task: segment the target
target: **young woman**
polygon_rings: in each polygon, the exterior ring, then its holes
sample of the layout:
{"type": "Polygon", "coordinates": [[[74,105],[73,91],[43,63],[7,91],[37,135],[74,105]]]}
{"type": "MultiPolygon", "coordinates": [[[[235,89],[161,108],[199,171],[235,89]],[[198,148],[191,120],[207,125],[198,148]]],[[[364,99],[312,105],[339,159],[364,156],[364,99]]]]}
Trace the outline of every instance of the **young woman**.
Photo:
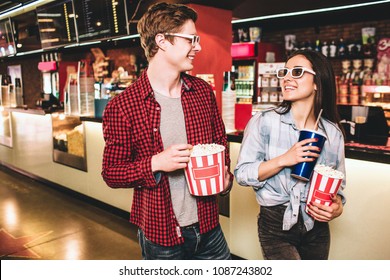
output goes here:
{"type": "Polygon", "coordinates": [[[264,259],[327,259],[330,245],[330,234],[328,222],[342,214],[345,199],[342,191],[346,185],[344,180],[338,194],[333,197],[331,206],[326,206],[316,203],[309,205],[309,214],[305,212],[305,206],[308,194],[309,183],[291,177],[291,168],[298,163],[318,159],[317,164],[325,164],[345,173],[343,133],[340,129],[336,103],[336,93],[335,78],[331,64],[322,54],[309,50],[300,50],[293,53],[288,59],[284,68],[278,69],[277,73],[281,86],[284,100],[279,107],[257,113],[250,121],[246,127],[238,161],[235,171],[236,180],[240,185],[254,187],[257,201],[260,205],[260,212],[258,220],[258,233],[264,259]],[[318,127],[318,131],[326,135],[327,139],[321,152],[317,147],[305,145],[317,139],[298,141],[300,129],[313,129],[321,108],[323,110],[318,127]]]}

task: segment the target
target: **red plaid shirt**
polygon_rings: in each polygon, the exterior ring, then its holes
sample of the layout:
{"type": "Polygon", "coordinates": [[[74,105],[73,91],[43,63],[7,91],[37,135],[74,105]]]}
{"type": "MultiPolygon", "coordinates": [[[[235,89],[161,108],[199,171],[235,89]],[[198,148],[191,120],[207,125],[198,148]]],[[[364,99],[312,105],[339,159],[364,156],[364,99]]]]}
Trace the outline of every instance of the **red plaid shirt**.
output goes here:
{"type": "MultiPolygon", "coordinates": [[[[148,239],[155,243],[165,246],[171,246],[183,243],[178,222],[175,217],[172,205],[168,178],[164,172],[153,174],[151,167],[151,159],[153,155],[163,151],[163,144],[160,132],[160,107],[156,100],[145,70],[141,77],[121,94],[110,101],[105,110],[103,118],[103,134],[105,141],[102,176],[109,187],[114,188],[134,188],[134,193],[132,207],[130,214],[130,221],[142,229],[148,239]]],[[[226,146],[226,165],[230,166],[230,161],[226,134],[222,119],[217,107],[215,96],[211,88],[205,81],[182,73],[183,84],[181,94],[188,143],[194,145],[202,143],[216,143],[226,146]]],[[[216,196],[207,196],[205,197],[197,197],[198,215],[200,232],[204,233],[214,228],[219,223],[219,216],[216,196]]]]}

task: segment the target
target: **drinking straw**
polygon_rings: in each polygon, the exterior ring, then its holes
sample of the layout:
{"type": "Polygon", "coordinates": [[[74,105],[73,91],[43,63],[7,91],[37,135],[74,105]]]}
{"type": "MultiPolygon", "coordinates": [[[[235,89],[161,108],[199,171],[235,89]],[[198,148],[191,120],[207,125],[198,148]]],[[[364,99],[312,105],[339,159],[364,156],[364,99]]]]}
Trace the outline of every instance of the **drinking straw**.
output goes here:
{"type": "Polygon", "coordinates": [[[321,116],[323,109],[321,109],[318,116],[314,126],[314,130],[317,130],[317,126],[321,116]]]}

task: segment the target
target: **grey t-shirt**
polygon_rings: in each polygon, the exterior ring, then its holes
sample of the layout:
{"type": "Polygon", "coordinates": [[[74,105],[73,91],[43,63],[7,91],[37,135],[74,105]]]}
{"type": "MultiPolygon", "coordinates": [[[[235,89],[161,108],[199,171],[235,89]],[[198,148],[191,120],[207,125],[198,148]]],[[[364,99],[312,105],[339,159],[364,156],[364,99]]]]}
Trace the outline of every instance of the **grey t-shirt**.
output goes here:
{"type": "MultiPolygon", "coordinates": [[[[155,97],[161,108],[161,114],[160,131],[163,143],[165,149],[174,144],[180,144],[187,143],[187,138],[183,111],[181,102],[181,98],[172,98],[155,92],[155,97]]],[[[189,193],[189,192],[183,169],[168,173],[172,203],[174,212],[180,226],[186,226],[198,222],[196,198],[189,193]]]]}

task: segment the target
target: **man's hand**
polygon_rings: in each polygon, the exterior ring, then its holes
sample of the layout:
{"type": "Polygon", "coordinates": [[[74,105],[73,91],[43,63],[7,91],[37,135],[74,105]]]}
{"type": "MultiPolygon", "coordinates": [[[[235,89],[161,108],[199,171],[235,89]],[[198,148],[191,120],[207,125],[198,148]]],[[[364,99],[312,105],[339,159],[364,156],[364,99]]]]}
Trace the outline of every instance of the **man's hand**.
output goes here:
{"type": "Polygon", "coordinates": [[[169,147],[162,152],[152,157],[152,171],[155,172],[162,171],[167,172],[171,172],[176,170],[185,168],[190,159],[191,150],[193,146],[189,144],[177,144],[169,147]]]}
{"type": "Polygon", "coordinates": [[[225,166],[225,172],[224,176],[225,176],[224,190],[219,194],[223,196],[228,194],[231,190],[232,189],[234,176],[230,173],[228,172],[228,168],[229,167],[225,166]]]}

